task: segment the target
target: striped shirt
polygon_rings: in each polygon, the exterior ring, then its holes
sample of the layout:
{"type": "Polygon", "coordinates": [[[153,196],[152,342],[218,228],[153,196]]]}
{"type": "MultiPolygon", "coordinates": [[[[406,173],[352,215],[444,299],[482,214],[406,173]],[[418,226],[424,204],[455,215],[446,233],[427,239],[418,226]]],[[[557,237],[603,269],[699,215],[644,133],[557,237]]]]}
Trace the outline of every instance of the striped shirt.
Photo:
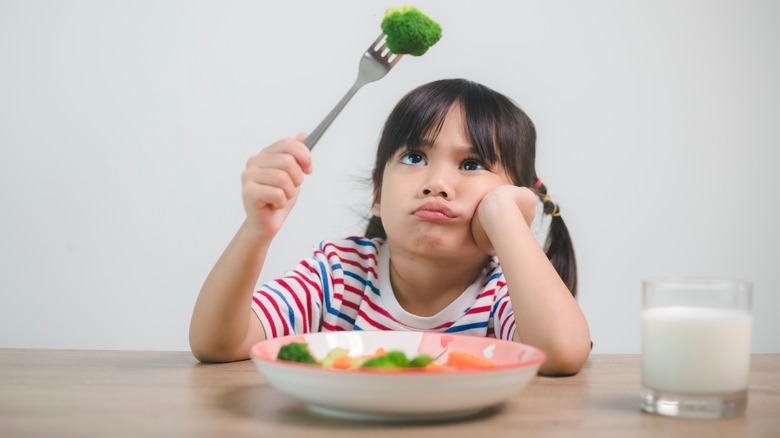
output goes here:
{"type": "Polygon", "coordinates": [[[515,330],[515,323],[505,279],[497,259],[492,257],[477,280],[452,303],[435,315],[423,317],[406,312],[395,298],[389,279],[389,249],[381,239],[368,239],[354,237],[341,240],[320,242],[312,256],[300,262],[297,267],[280,278],[267,282],[254,293],[252,307],[263,325],[267,338],[321,331],[388,330],[446,332],[512,340],[515,330]]]}

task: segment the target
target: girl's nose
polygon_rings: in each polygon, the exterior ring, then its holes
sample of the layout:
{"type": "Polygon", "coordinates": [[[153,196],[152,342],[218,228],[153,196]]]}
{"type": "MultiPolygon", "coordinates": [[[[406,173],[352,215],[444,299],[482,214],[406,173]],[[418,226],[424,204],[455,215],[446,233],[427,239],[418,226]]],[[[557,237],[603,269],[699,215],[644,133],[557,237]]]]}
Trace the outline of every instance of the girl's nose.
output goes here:
{"type": "MultiPolygon", "coordinates": [[[[439,191],[439,192],[434,195],[437,196],[441,196],[441,197],[446,199],[448,196],[447,192],[445,191],[439,191]]],[[[433,193],[435,193],[435,190],[425,189],[424,188],[423,193],[425,196],[429,196],[433,193]]]]}
{"type": "Polygon", "coordinates": [[[425,182],[422,189],[422,194],[425,196],[439,196],[446,199],[452,195],[452,189],[450,186],[449,179],[446,174],[446,172],[442,170],[438,171],[432,169],[432,171],[429,175],[429,178],[425,182]]]}

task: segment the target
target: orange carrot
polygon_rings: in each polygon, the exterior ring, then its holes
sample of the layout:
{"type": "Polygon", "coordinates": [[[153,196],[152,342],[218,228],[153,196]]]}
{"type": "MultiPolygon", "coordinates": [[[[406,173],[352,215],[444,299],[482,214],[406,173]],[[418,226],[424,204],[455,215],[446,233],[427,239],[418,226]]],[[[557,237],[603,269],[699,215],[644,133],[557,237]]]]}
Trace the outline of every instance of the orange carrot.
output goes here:
{"type": "Polygon", "coordinates": [[[434,363],[431,363],[422,368],[426,371],[436,372],[447,371],[454,371],[453,367],[449,367],[447,366],[434,363]]]}
{"type": "Polygon", "coordinates": [[[482,369],[487,368],[492,368],[497,366],[494,362],[465,352],[455,351],[450,351],[448,357],[447,366],[461,368],[478,368],[482,369]]]}
{"type": "Polygon", "coordinates": [[[353,359],[349,356],[341,356],[336,358],[335,358],[332,364],[332,368],[337,369],[347,369],[351,368],[353,359]]]}

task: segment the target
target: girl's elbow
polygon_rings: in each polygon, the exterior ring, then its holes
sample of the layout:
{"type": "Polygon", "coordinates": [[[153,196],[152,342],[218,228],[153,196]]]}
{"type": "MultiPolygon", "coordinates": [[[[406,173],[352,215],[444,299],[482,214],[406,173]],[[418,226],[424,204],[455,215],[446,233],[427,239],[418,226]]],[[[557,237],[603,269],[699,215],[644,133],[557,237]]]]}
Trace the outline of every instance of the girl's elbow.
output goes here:
{"type": "Polygon", "coordinates": [[[233,351],[223,344],[203,339],[200,337],[190,335],[190,349],[194,358],[203,363],[223,363],[237,360],[233,351]]]}
{"type": "Polygon", "coordinates": [[[222,348],[214,347],[207,347],[195,345],[191,343],[191,351],[195,359],[203,363],[221,363],[230,362],[247,359],[247,356],[238,354],[234,351],[222,348]]]}
{"type": "Polygon", "coordinates": [[[561,376],[574,375],[580,371],[589,357],[590,349],[590,343],[588,342],[587,346],[579,348],[563,347],[552,351],[546,352],[547,358],[540,368],[539,372],[544,375],[557,376],[561,376]]]}

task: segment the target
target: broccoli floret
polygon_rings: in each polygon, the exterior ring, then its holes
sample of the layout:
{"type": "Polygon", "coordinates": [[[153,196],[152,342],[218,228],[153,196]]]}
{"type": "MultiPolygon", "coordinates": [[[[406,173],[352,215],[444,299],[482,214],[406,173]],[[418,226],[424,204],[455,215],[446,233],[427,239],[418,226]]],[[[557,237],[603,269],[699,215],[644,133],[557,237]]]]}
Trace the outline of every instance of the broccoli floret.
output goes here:
{"type": "Polygon", "coordinates": [[[307,344],[302,342],[292,342],[281,347],[277,355],[277,360],[281,360],[309,364],[318,364],[318,363],[309,350],[307,344]]]}
{"type": "Polygon", "coordinates": [[[414,368],[423,368],[427,366],[433,362],[433,358],[426,354],[420,354],[414,358],[409,362],[409,367],[414,368]]]}
{"type": "Polygon", "coordinates": [[[442,37],[442,27],[413,6],[404,7],[392,8],[387,9],[381,27],[386,36],[386,44],[389,50],[397,55],[408,54],[415,56],[421,56],[442,37]]]}
{"type": "Polygon", "coordinates": [[[397,351],[393,351],[385,354],[374,357],[361,364],[363,368],[373,368],[390,369],[405,368],[409,366],[409,361],[404,353],[397,351]]]}

